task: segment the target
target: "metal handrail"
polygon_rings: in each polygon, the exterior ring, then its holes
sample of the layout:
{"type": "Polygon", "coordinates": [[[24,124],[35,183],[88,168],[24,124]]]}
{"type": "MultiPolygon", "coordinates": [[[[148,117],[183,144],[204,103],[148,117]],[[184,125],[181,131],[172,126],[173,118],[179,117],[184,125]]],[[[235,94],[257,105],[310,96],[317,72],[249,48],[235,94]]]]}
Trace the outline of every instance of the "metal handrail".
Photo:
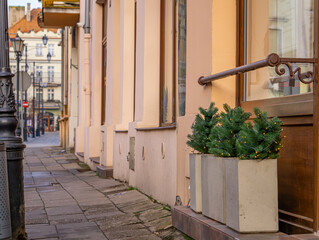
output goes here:
{"type": "Polygon", "coordinates": [[[295,76],[297,75],[299,80],[305,84],[309,84],[313,82],[315,78],[316,72],[309,71],[305,73],[301,73],[301,68],[297,67],[296,69],[292,69],[290,63],[313,63],[311,64],[317,63],[317,58],[281,58],[275,53],[271,53],[264,59],[256,62],[241,66],[228,70],[208,76],[201,76],[198,80],[199,85],[205,85],[213,81],[230,76],[250,71],[258,69],[266,66],[275,67],[276,73],[280,76],[286,74],[286,69],[283,67],[279,68],[281,64],[288,68],[290,77],[292,81],[296,80],[295,76]]]}

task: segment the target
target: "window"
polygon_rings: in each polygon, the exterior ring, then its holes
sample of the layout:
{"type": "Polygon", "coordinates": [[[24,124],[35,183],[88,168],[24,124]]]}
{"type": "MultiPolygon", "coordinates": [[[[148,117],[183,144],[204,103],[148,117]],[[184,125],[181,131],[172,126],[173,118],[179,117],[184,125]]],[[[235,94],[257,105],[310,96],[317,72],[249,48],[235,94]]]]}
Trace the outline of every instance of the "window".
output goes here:
{"type": "Polygon", "coordinates": [[[162,124],[175,122],[175,102],[174,89],[175,85],[174,62],[175,62],[174,57],[175,57],[174,53],[175,41],[174,37],[175,27],[174,21],[175,11],[175,1],[171,0],[162,0],[161,3],[161,78],[161,122],[162,124]]]}
{"type": "Polygon", "coordinates": [[[186,0],[180,0],[176,1],[172,0],[162,0],[161,3],[161,77],[160,75],[161,83],[161,92],[160,96],[161,100],[161,123],[162,125],[174,123],[176,119],[176,115],[181,116],[185,116],[185,104],[186,82],[186,0]],[[177,95],[177,103],[176,100],[175,95],[177,95]]]}
{"type": "Polygon", "coordinates": [[[54,66],[48,66],[48,82],[54,82],[54,66]]]}
{"type": "Polygon", "coordinates": [[[49,92],[47,92],[48,96],[47,94],[47,100],[54,100],[54,89],[50,89],[46,90],[49,92]]]}
{"type": "Polygon", "coordinates": [[[186,4],[187,0],[180,0],[178,1],[177,10],[178,17],[177,22],[177,50],[178,50],[177,54],[178,58],[176,59],[177,71],[177,92],[178,96],[177,100],[178,114],[180,116],[184,116],[185,114],[186,87],[186,4]]]}
{"type": "Polygon", "coordinates": [[[102,45],[103,43],[102,61],[103,65],[102,66],[103,69],[101,85],[102,91],[102,95],[101,114],[101,124],[103,125],[105,122],[105,118],[106,94],[106,84],[107,68],[106,70],[107,64],[107,24],[108,10],[108,6],[107,1],[106,1],[103,6],[103,34],[102,45]]]}
{"type": "Polygon", "coordinates": [[[43,73],[42,70],[42,66],[36,66],[36,83],[40,83],[42,80],[43,73]]]}
{"type": "MultiPolygon", "coordinates": [[[[279,0],[269,0],[259,1],[247,0],[246,3],[247,14],[245,28],[245,63],[250,63],[264,59],[271,53],[277,53],[280,57],[289,58],[313,58],[314,32],[314,0],[297,0],[293,1],[279,0]]],[[[276,72],[274,67],[268,67],[246,73],[244,87],[244,101],[248,101],[278,97],[308,93],[313,91],[313,84],[302,84],[298,79],[294,81],[289,80],[288,74],[289,74],[288,68],[285,67],[286,73],[280,77],[276,72]]],[[[312,64],[306,63],[293,63],[291,65],[293,70],[300,66],[302,73],[313,70],[312,64]]]]}
{"type": "Polygon", "coordinates": [[[13,65],[9,68],[11,68],[11,72],[14,73],[16,72],[16,65],[13,65]]]}
{"type": "Polygon", "coordinates": [[[28,45],[29,44],[25,43],[25,46],[22,53],[22,56],[26,56],[26,50],[28,45]]]}
{"type": "Polygon", "coordinates": [[[53,56],[54,56],[54,44],[48,44],[48,53],[52,54],[50,55],[53,56]]]}
{"type": "Polygon", "coordinates": [[[39,91],[39,88],[37,88],[36,91],[36,100],[38,104],[39,107],[39,102],[41,102],[43,95],[42,97],[43,91],[41,91],[43,90],[39,91]],[[40,92],[40,94],[38,93],[40,92]]]}
{"type": "Polygon", "coordinates": [[[42,56],[42,44],[36,44],[36,56],[42,56]]]}

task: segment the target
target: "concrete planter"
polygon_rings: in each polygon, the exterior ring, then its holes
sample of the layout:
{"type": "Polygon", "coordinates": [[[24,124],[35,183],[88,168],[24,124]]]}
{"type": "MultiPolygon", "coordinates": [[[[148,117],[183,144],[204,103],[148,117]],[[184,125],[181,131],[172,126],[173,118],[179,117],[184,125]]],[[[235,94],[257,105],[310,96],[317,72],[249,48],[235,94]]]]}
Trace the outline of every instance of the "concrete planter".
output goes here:
{"type": "Polygon", "coordinates": [[[225,223],[225,210],[226,212],[225,203],[225,179],[224,158],[217,157],[209,154],[202,155],[202,213],[206,216],[222,223],[225,223]]]}
{"type": "Polygon", "coordinates": [[[225,159],[225,172],[226,180],[225,184],[226,194],[226,225],[231,228],[239,232],[274,232],[278,231],[278,202],[277,179],[277,159],[268,159],[260,161],[252,160],[240,160],[236,158],[232,158],[230,159],[225,159]]]}
{"type": "Polygon", "coordinates": [[[191,209],[198,213],[202,212],[202,196],[201,175],[201,160],[202,154],[189,154],[189,161],[190,181],[190,194],[191,204],[190,202],[191,209]]]}

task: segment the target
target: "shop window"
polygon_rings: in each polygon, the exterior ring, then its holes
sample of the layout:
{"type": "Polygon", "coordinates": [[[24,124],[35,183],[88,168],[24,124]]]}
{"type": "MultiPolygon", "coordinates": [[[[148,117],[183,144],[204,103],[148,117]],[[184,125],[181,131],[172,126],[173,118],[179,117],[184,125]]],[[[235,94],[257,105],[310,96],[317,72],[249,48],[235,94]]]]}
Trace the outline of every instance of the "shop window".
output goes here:
{"type": "MultiPolygon", "coordinates": [[[[269,0],[259,1],[247,0],[245,3],[246,14],[244,36],[244,64],[252,63],[266,58],[269,53],[277,53],[281,58],[313,58],[314,32],[314,0],[297,0],[293,1],[287,0],[269,0]]],[[[281,66],[285,68],[286,73],[280,76],[276,72],[274,67],[267,67],[245,73],[243,92],[243,101],[249,101],[309,93],[313,91],[313,84],[305,84],[300,82],[298,78],[292,82],[289,78],[289,69],[285,66],[281,66]]],[[[313,71],[313,64],[309,63],[291,63],[292,70],[301,67],[301,73],[303,74],[309,71],[313,71]]]]}

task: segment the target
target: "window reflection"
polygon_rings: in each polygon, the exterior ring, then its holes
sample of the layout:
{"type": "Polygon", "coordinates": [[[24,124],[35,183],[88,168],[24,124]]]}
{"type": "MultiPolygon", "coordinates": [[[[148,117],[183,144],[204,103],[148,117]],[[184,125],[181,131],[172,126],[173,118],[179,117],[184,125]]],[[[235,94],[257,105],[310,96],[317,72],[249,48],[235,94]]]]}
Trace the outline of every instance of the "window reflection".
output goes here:
{"type": "MultiPolygon", "coordinates": [[[[314,9],[314,0],[265,0],[261,1],[247,0],[246,33],[246,54],[245,59],[246,63],[250,63],[261,60],[266,58],[269,53],[277,53],[280,57],[291,58],[313,58],[314,26],[314,19],[313,15],[314,9]]],[[[313,88],[312,84],[303,84],[298,79],[292,84],[287,77],[289,73],[286,68],[286,74],[281,76],[277,75],[273,67],[268,67],[247,73],[245,76],[245,92],[246,100],[254,100],[300,94],[312,92],[313,88]]],[[[302,63],[292,64],[293,70],[301,66],[302,73],[313,70],[312,64],[302,63]]]]}

